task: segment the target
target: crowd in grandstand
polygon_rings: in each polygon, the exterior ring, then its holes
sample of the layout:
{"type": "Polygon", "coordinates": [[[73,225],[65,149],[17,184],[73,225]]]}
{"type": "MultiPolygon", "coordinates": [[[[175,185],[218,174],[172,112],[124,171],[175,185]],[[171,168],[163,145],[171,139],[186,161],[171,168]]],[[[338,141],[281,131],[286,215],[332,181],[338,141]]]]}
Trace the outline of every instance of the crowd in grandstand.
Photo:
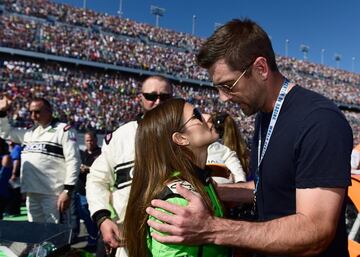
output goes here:
{"type": "MultiPolygon", "coordinates": [[[[8,60],[0,63],[0,72],[1,76],[0,85],[1,90],[15,99],[15,109],[11,115],[14,125],[25,126],[29,125],[30,120],[25,100],[34,97],[47,97],[55,106],[59,106],[55,114],[60,120],[72,123],[79,131],[88,128],[93,128],[102,132],[111,131],[123,123],[133,119],[140,111],[138,95],[142,78],[137,75],[127,75],[123,73],[107,72],[99,70],[95,71],[83,68],[66,66],[54,62],[49,63],[8,60]]],[[[186,99],[202,108],[204,112],[211,113],[215,111],[230,111],[231,115],[236,117],[241,130],[249,140],[253,129],[253,118],[249,118],[239,113],[239,107],[232,103],[218,101],[217,91],[212,88],[174,83],[174,95],[186,99]]],[[[360,142],[360,113],[346,111],[345,114],[352,126],[356,142],[360,142]]]]}
{"type": "MultiPolygon", "coordinates": [[[[1,90],[16,100],[16,109],[12,116],[13,121],[16,125],[25,126],[29,123],[29,114],[26,107],[26,99],[33,97],[46,97],[59,108],[56,115],[59,119],[73,124],[77,129],[94,128],[103,132],[114,130],[117,126],[134,118],[140,111],[138,95],[141,78],[137,76],[131,76],[118,73],[107,73],[63,66],[57,63],[40,63],[21,61],[4,61],[0,66],[0,73],[2,78],[0,82],[1,90]]],[[[186,85],[175,84],[175,95],[187,99],[202,108],[205,112],[224,111],[225,109],[232,110],[232,115],[238,117],[237,108],[234,104],[226,103],[220,103],[217,99],[217,92],[212,88],[207,87],[202,88],[186,85]]],[[[249,136],[252,131],[251,127],[252,119],[239,116],[243,124],[243,132],[249,136]]]]}
{"type": "MultiPolygon", "coordinates": [[[[190,35],[153,27],[149,25],[94,12],[90,10],[84,10],[60,4],[56,4],[48,1],[4,1],[6,11],[0,18],[0,46],[22,49],[85,60],[106,63],[169,74],[179,78],[189,78],[199,80],[208,80],[207,74],[195,64],[195,51],[200,45],[202,40],[190,35]],[[21,39],[16,35],[22,34],[21,39]]],[[[281,69],[297,82],[301,77],[307,79],[299,81],[301,85],[306,85],[315,91],[319,91],[334,100],[342,103],[360,105],[360,100],[357,96],[360,92],[360,75],[325,66],[283,57],[278,57],[278,62],[281,69]]]]}
{"type": "MultiPolygon", "coordinates": [[[[93,11],[76,8],[69,5],[53,3],[47,0],[34,1],[16,0],[0,0],[3,10],[0,20],[0,46],[49,54],[145,70],[171,75],[177,78],[191,78],[199,81],[208,80],[206,72],[195,64],[195,54],[203,40],[192,35],[154,27],[150,25],[93,11]]],[[[44,65],[35,61],[6,61],[1,63],[2,87],[11,95],[48,96],[61,107],[56,116],[73,124],[80,130],[90,126],[101,131],[110,130],[134,117],[139,110],[137,95],[139,76],[97,71],[93,72],[83,72],[53,63],[44,65]],[[33,87],[24,87],[29,84],[33,87]],[[111,105],[116,101],[117,105],[111,105]]],[[[280,70],[296,83],[321,93],[340,104],[360,106],[360,75],[296,59],[277,56],[280,70]]],[[[193,100],[206,111],[229,108],[218,102],[215,91],[209,88],[201,88],[180,83],[176,87],[176,95],[193,100]],[[211,102],[206,96],[211,96],[211,102]]],[[[17,99],[17,109],[12,118],[19,126],[27,123],[26,105],[17,99]]],[[[346,114],[355,132],[356,141],[358,141],[358,114],[348,111],[346,114]]],[[[243,132],[249,136],[252,130],[252,119],[239,118],[243,132]]],[[[230,109],[237,114],[236,107],[230,109]]]]}

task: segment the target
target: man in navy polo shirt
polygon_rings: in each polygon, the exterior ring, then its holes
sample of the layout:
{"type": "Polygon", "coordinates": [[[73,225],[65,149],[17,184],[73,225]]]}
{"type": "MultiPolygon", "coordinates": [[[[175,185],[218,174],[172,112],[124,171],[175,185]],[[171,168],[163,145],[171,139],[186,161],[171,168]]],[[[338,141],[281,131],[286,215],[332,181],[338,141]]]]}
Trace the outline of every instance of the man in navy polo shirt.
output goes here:
{"type": "MultiPolygon", "coordinates": [[[[233,20],[218,29],[203,45],[197,57],[198,64],[207,69],[214,83],[219,90],[221,100],[237,102],[246,116],[257,113],[251,159],[251,170],[255,178],[254,182],[243,185],[254,189],[254,195],[247,201],[254,201],[258,214],[259,222],[236,221],[223,219],[211,216],[200,198],[178,185],[176,190],[189,201],[188,206],[182,207],[158,200],[153,200],[152,205],[173,213],[169,214],[151,207],[147,209],[148,214],[164,222],[147,221],[151,227],[166,234],[152,234],[153,238],[165,243],[198,244],[214,244],[232,246],[255,253],[259,256],[349,256],[345,226],[345,199],[347,188],[351,183],[350,170],[350,158],[352,147],[352,131],[344,116],[332,102],[321,95],[305,89],[289,81],[279,72],[270,40],[265,31],[257,24],[249,20],[233,20]]],[[[240,198],[240,188],[229,196],[240,198]]]]}

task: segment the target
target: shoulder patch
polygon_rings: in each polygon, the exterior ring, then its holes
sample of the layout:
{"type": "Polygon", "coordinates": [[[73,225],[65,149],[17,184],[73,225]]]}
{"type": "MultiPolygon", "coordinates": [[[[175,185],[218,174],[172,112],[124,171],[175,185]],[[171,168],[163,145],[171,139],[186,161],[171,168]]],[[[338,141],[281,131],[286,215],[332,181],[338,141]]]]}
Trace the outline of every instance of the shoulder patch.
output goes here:
{"type": "Polygon", "coordinates": [[[112,138],[112,134],[114,132],[109,133],[106,135],[104,139],[106,144],[108,145],[110,142],[112,138]]]}
{"type": "Polygon", "coordinates": [[[178,193],[176,189],[176,184],[180,184],[183,187],[193,192],[196,192],[195,188],[188,182],[183,180],[177,179],[173,181],[171,181],[171,182],[167,184],[167,186],[172,192],[176,194],[178,193]]]}
{"type": "Polygon", "coordinates": [[[26,127],[26,129],[36,129],[34,128],[38,127],[33,124],[28,124],[26,127]]]}
{"type": "Polygon", "coordinates": [[[63,129],[64,132],[69,131],[67,130],[71,129],[72,126],[70,125],[66,125],[63,129]]]}

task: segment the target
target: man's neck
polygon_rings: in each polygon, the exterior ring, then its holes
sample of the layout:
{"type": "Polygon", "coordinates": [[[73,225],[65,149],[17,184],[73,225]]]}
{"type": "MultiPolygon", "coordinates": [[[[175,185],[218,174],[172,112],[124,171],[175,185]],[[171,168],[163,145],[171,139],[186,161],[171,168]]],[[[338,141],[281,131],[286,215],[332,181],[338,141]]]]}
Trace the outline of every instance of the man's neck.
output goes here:
{"type": "Polygon", "coordinates": [[[95,148],[85,150],[89,153],[87,154],[92,154],[97,148],[98,147],[93,147],[95,148]]]}
{"type": "Polygon", "coordinates": [[[47,122],[42,123],[44,124],[39,124],[43,129],[47,128],[51,123],[51,120],[47,122]]]}
{"type": "MultiPolygon", "coordinates": [[[[269,84],[267,88],[268,92],[267,91],[268,96],[267,99],[268,99],[262,111],[264,112],[268,112],[269,113],[273,111],[275,104],[279,95],[281,89],[284,83],[286,78],[279,73],[279,74],[273,77],[273,78],[269,80],[269,84]]],[[[289,84],[288,93],[294,85],[293,84],[289,84]]]]}

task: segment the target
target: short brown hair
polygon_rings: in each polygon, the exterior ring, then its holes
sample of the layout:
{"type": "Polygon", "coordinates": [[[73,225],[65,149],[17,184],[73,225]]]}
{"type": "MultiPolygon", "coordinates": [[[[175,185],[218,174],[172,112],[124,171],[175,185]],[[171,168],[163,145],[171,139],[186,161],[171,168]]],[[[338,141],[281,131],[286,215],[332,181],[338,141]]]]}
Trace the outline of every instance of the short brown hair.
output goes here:
{"type": "Polygon", "coordinates": [[[257,57],[262,57],[266,58],[268,65],[272,71],[278,71],[274,51],[270,40],[266,32],[256,23],[248,19],[241,20],[235,19],[218,28],[205,42],[197,55],[197,63],[202,67],[208,69],[217,61],[224,58],[227,65],[234,70],[243,71],[256,60],[257,57]]]}
{"type": "Polygon", "coordinates": [[[150,79],[155,79],[159,81],[161,81],[165,83],[166,83],[166,84],[172,94],[172,85],[171,81],[167,78],[161,75],[152,75],[148,77],[142,82],[141,90],[142,92],[142,88],[145,82],[150,79]]]}
{"type": "Polygon", "coordinates": [[[52,113],[52,107],[50,103],[47,99],[39,97],[36,97],[32,99],[30,103],[37,102],[42,102],[45,107],[48,111],[52,113]]]}

